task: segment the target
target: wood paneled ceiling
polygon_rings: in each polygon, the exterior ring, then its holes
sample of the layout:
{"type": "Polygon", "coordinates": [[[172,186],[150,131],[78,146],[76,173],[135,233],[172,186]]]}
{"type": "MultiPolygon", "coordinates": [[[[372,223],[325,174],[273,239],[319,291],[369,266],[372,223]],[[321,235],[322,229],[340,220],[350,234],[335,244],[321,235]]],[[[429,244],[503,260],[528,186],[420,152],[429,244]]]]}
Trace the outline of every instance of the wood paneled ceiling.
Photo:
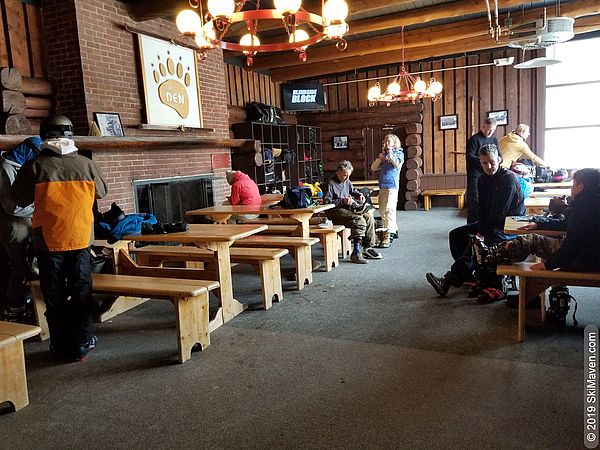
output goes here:
{"type": "MultiPolygon", "coordinates": [[[[350,30],[347,36],[348,45],[346,50],[338,51],[333,42],[324,42],[307,48],[308,60],[302,64],[294,52],[271,54],[259,54],[254,59],[254,70],[269,73],[274,81],[320,77],[327,74],[348,72],[357,69],[399,63],[401,59],[401,27],[405,26],[405,61],[414,61],[506,46],[490,37],[485,0],[347,0],[350,10],[348,21],[350,30]]],[[[560,15],[575,18],[575,33],[581,33],[600,30],[600,0],[572,0],[560,2],[560,15]]],[[[520,0],[498,0],[500,11],[500,26],[509,15],[515,23],[540,18],[545,6],[548,18],[558,15],[555,0],[528,2],[520,0]]],[[[129,11],[132,18],[139,21],[160,17],[174,18],[177,12],[188,5],[187,0],[129,0],[129,11]]],[[[320,12],[321,0],[303,0],[303,7],[312,12],[320,12]]],[[[276,31],[266,30],[267,38],[277,39],[276,31]]],[[[272,7],[272,1],[261,0],[262,7],[272,7]]],[[[225,57],[244,59],[243,55],[230,54],[226,53],[225,57]]],[[[245,33],[244,28],[231,31],[238,34],[245,33]]],[[[250,1],[247,7],[253,7],[250,1]]]]}

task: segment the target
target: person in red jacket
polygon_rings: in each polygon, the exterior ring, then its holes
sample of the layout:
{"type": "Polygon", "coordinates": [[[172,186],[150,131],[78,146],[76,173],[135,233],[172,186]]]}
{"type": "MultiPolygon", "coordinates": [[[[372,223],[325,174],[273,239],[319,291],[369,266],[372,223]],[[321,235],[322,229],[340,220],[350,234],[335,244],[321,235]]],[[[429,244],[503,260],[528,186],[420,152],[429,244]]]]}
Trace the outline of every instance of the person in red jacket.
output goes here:
{"type": "MultiPolygon", "coordinates": [[[[226,173],[227,182],[231,185],[231,194],[227,198],[225,204],[238,205],[262,205],[262,200],[257,185],[248,175],[240,171],[228,170],[226,173]]],[[[230,222],[235,223],[239,220],[252,220],[258,218],[258,215],[254,214],[244,214],[240,215],[233,215],[229,220],[230,222]]]]}
{"type": "Polygon", "coordinates": [[[246,174],[240,171],[227,170],[226,177],[228,182],[231,186],[231,194],[228,198],[231,205],[261,205],[262,203],[258,187],[254,181],[246,174]]]}

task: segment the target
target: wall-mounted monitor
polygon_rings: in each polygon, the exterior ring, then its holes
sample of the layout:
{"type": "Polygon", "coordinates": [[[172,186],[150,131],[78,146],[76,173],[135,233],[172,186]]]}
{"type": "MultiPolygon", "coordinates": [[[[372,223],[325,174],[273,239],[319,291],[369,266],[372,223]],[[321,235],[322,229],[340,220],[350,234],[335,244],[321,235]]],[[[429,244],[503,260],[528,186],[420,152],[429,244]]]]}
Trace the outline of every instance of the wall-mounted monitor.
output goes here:
{"type": "Polygon", "coordinates": [[[282,93],[284,110],[289,111],[320,111],[325,109],[324,92],[322,84],[316,83],[287,83],[282,85],[282,93]]]}

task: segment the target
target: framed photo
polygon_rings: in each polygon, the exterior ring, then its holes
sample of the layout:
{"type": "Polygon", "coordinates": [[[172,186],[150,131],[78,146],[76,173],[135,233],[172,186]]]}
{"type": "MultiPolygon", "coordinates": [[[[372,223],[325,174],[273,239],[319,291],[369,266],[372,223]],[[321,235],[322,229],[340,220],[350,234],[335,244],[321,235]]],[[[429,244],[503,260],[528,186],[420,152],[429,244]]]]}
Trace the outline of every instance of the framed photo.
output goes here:
{"type": "Polygon", "coordinates": [[[458,127],[458,117],[455,113],[454,115],[449,115],[439,116],[439,126],[440,130],[446,130],[457,129],[458,127]]]}
{"type": "Polygon", "coordinates": [[[496,120],[497,125],[507,125],[508,123],[508,110],[499,110],[495,111],[491,111],[487,112],[487,118],[495,118],[496,120]]]}
{"type": "Polygon", "coordinates": [[[349,137],[348,135],[341,135],[339,136],[333,136],[333,149],[337,149],[339,150],[344,149],[348,149],[349,137]]]}
{"type": "Polygon", "coordinates": [[[98,126],[102,136],[107,136],[120,137],[124,136],[124,133],[120,117],[118,113],[114,113],[94,112],[94,120],[98,126]]]}
{"type": "Polygon", "coordinates": [[[192,48],[183,47],[161,39],[139,34],[138,39],[140,66],[142,74],[147,124],[155,126],[202,128],[202,118],[199,94],[197,60],[196,52],[192,48]]]}

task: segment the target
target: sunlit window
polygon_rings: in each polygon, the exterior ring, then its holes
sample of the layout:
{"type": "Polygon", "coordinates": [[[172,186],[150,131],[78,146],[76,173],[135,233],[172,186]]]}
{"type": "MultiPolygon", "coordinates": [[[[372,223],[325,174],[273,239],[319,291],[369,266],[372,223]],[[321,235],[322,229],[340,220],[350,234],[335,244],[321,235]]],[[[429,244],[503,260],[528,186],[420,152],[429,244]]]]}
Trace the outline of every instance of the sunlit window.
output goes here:
{"type": "Polygon", "coordinates": [[[546,106],[545,159],[553,168],[569,168],[600,167],[600,58],[594,55],[600,54],[600,38],[566,42],[547,49],[546,56],[562,60],[561,64],[552,65],[546,68],[546,106]]]}

